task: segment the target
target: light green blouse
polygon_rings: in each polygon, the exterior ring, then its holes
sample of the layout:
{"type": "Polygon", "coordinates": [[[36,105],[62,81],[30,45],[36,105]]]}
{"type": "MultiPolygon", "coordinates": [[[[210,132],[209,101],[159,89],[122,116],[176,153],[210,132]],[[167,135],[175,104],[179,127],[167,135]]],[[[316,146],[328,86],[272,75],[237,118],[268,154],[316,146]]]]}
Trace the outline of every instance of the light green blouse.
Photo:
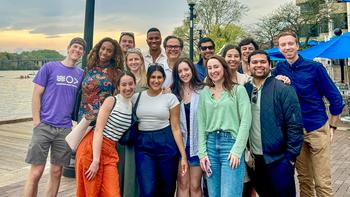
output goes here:
{"type": "Polygon", "coordinates": [[[223,91],[219,100],[215,100],[212,96],[212,92],[207,85],[200,93],[200,96],[198,108],[198,114],[199,146],[199,150],[198,154],[199,158],[207,157],[207,136],[209,132],[212,132],[220,129],[231,133],[233,138],[236,140],[230,152],[234,155],[240,158],[246,146],[250,130],[252,117],[251,112],[251,106],[249,98],[245,88],[241,85],[235,85],[231,92],[223,91]]]}

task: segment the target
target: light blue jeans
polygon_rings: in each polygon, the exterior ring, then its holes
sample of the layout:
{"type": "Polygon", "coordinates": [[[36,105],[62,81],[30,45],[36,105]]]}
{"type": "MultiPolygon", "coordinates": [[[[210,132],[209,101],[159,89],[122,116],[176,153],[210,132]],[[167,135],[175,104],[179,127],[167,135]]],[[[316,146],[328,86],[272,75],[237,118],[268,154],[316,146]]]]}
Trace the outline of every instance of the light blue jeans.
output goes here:
{"type": "Polygon", "coordinates": [[[244,157],[241,155],[240,164],[238,167],[233,169],[231,168],[227,159],[231,149],[235,141],[230,133],[221,131],[216,131],[209,133],[207,140],[207,150],[209,159],[211,164],[212,174],[207,180],[208,186],[208,192],[210,197],[240,197],[242,196],[244,181],[245,170],[244,157]]]}

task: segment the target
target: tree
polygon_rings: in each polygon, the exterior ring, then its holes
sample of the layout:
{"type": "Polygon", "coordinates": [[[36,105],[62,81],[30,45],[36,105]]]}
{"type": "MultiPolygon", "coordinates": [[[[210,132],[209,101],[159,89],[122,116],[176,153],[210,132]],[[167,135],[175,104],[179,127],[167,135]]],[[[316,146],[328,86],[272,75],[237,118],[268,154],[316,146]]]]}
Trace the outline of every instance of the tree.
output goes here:
{"type": "Polygon", "coordinates": [[[275,14],[274,14],[270,16],[266,16],[259,20],[259,21],[256,25],[256,27],[253,33],[256,37],[256,40],[260,43],[265,44],[269,46],[269,48],[273,48],[274,46],[274,38],[282,31],[284,27],[283,23],[277,18],[275,14]]]}
{"type": "Polygon", "coordinates": [[[211,32],[207,35],[215,42],[216,48],[216,52],[219,53],[220,51],[224,46],[225,45],[229,43],[232,44],[237,44],[238,40],[239,40],[246,36],[246,32],[244,31],[242,27],[232,24],[229,24],[225,25],[212,25],[210,26],[211,32]]]}
{"type": "Polygon", "coordinates": [[[211,33],[212,29],[211,30],[212,25],[219,26],[227,25],[232,24],[239,21],[244,13],[248,11],[248,7],[237,0],[201,0],[196,7],[197,16],[205,31],[209,34],[211,33]]]}
{"type": "MultiPolygon", "coordinates": [[[[248,11],[248,7],[237,0],[200,0],[195,7],[196,13],[196,17],[194,21],[195,26],[194,37],[194,46],[196,49],[196,42],[200,39],[199,30],[202,31],[204,36],[211,37],[215,42],[217,46],[217,49],[220,49],[224,43],[236,43],[237,38],[241,37],[246,34],[243,29],[234,24],[239,21],[243,14],[248,11]],[[217,33],[222,36],[226,38],[222,38],[217,35],[217,33]],[[237,33],[237,35],[233,34],[237,33]]],[[[184,41],[184,53],[185,55],[189,48],[189,20],[185,18],[182,25],[174,29],[173,34],[183,39],[184,41]]]]}
{"type": "Polygon", "coordinates": [[[323,0],[308,0],[296,6],[292,1],[282,5],[271,13],[264,17],[257,23],[255,28],[254,33],[263,43],[268,43],[272,48],[273,44],[273,40],[279,32],[286,30],[291,30],[297,33],[297,35],[301,37],[305,37],[306,46],[311,36],[312,38],[315,34],[319,33],[319,30],[323,28],[329,30],[323,26],[327,26],[328,20],[333,18],[333,16],[329,14],[335,11],[335,7],[333,2],[327,2],[323,0]]]}

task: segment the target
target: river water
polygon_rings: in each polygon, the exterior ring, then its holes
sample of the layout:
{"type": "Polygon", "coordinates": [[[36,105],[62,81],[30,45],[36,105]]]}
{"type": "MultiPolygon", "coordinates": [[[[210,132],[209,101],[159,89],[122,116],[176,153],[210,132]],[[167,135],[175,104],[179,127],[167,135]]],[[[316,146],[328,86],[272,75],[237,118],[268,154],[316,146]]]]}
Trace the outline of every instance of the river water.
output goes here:
{"type": "Polygon", "coordinates": [[[19,70],[21,71],[0,71],[0,121],[5,120],[9,120],[21,118],[26,118],[31,117],[31,101],[32,97],[33,85],[32,81],[34,76],[33,74],[38,71],[19,70]],[[24,78],[24,76],[29,76],[29,78],[24,78]],[[21,80],[21,76],[23,77],[21,80]]]}

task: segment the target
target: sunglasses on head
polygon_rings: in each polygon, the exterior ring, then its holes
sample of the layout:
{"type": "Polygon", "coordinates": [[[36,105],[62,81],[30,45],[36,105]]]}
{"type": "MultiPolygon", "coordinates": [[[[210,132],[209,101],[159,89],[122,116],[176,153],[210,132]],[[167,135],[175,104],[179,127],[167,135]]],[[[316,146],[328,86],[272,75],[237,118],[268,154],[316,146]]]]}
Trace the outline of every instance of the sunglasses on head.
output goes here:
{"type": "Polygon", "coordinates": [[[127,52],[131,53],[140,52],[141,54],[141,50],[138,48],[131,48],[127,49],[127,52]]]}
{"type": "Polygon", "coordinates": [[[255,87],[254,87],[252,92],[251,101],[252,103],[257,104],[258,96],[258,89],[255,87]]]}
{"type": "Polygon", "coordinates": [[[202,46],[199,48],[203,51],[208,50],[206,49],[213,50],[214,50],[214,46],[202,46]]]}
{"type": "Polygon", "coordinates": [[[132,32],[121,32],[120,38],[121,37],[125,35],[129,35],[128,36],[134,37],[134,33],[132,32]]]}

